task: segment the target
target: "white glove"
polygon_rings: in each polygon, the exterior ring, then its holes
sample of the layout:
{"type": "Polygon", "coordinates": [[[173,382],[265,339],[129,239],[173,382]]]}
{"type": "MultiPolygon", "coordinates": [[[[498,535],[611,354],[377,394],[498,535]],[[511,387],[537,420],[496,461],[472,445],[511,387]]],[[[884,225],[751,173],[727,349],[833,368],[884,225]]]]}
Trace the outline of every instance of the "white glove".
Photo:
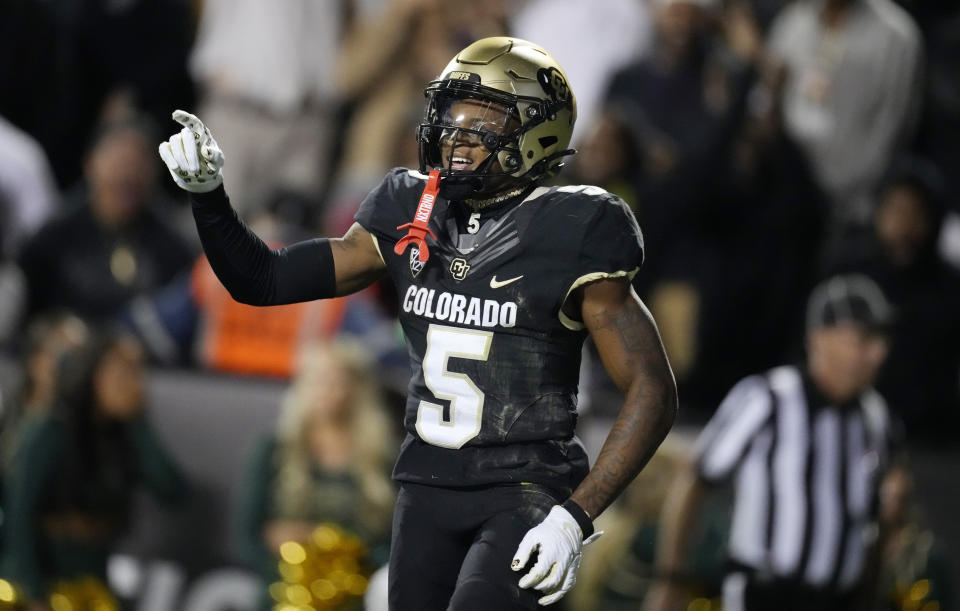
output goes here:
{"type": "Polygon", "coordinates": [[[211,192],[223,183],[221,171],[224,164],[223,154],[208,128],[195,116],[183,110],[175,110],[172,115],[172,119],[184,126],[182,130],[159,145],[159,154],[167,166],[173,179],[180,188],[195,193],[211,192]]]}
{"type": "Polygon", "coordinates": [[[602,532],[595,533],[583,542],[581,528],[571,514],[560,505],[553,507],[548,515],[540,524],[528,531],[520,543],[511,565],[513,571],[518,571],[525,567],[534,549],[538,552],[537,562],[533,565],[529,572],[520,579],[519,586],[524,589],[532,587],[546,594],[538,600],[540,605],[549,605],[559,600],[574,586],[581,559],[581,548],[600,537],[602,532]]]}

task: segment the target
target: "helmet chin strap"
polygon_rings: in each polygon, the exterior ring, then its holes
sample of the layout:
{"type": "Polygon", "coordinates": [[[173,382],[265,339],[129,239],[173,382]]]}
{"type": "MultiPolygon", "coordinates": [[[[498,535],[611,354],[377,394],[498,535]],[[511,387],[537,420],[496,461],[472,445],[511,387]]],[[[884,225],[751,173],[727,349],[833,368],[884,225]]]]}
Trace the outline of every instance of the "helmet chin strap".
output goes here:
{"type": "MultiPolygon", "coordinates": [[[[461,175],[454,175],[456,184],[452,185],[456,190],[443,186],[443,182],[450,180],[451,174],[449,170],[443,170],[441,186],[442,195],[448,199],[455,201],[460,201],[475,211],[479,211],[487,207],[507,200],[517,196],[547,173],[551,162],[576,153],[576,149],[567,149],[550,154],[541,160],[529,171],[518,177],[506,174],[486,174],[487,178],[499,176],[508,177],[515,179],[511,184],[505,186],[504,190],[489,194],[485,197],[474,197],[466,190],[471,188],[471,180],[480,181],[479,176],[461,175]]],[[[491,153],[478,167],[477,172],[484,170],[490,165],[496,153],[491,153]]],[[[473,192],[480,191],[474,187],[473,192]]]]}

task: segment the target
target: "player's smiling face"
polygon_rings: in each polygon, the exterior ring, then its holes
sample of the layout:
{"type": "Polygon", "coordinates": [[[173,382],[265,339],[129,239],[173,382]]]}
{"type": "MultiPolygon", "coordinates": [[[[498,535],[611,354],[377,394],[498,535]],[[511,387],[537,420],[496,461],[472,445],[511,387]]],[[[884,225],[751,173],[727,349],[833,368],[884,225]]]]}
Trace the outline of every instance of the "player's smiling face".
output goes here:
{"type": "MultiPolygon", "coordinates": [[[[491,133],[499,136],[519,128],[519,119],[506,107],[495,103],[471,99],[464,99],[452,103],[444,115],[443,122],[446,127],[441,136],[441,151],[445,166],[455,172],[474,171],[492,152],[484,145],[482,133],[491,133]]],[[[488,172],[499,173],[503,171],[498,162],[493,162],[489,168],[488,172]]]]}

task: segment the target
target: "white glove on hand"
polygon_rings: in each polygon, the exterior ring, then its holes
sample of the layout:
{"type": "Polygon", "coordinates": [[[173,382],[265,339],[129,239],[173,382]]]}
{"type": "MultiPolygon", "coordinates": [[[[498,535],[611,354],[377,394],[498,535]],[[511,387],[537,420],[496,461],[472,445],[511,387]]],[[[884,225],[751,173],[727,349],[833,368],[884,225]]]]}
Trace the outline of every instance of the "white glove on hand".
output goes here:
{"type": "Polygon", "coordinates": [[[532,587],[546,594],[538,601],[540,605],[549,605],[559,600],[574,586],[581,559],[581,548],[600,537],[602,532],[595,533],[583,542],[581,528],[571,514],[560,505],[553,507],[548,515],[540,524],[528,531],[522,540],[510,566],[515,571],[519,571],[527,564],[533,551],[538,551],[537,562],[533,565],[529,572],[520,579],[519,586],[524,589],[532,587]]]}
{"type": "Polygon", "coordinates": [[[172,119],[184,126],[182,130],[159,145],[159,154],[167,166],[173,179],[180,188],[195,193],[211,192],[223,183],[221,171],[224,164],[223,154],[208,128],[195,116],[183,110],[175,110],[172,115],[172,119]]]}

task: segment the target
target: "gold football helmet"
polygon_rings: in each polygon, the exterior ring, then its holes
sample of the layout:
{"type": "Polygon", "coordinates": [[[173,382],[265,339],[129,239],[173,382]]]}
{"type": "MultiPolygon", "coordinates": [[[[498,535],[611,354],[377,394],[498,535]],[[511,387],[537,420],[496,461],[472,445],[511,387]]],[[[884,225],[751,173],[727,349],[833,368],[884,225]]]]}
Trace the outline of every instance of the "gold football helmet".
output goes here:
{"type": "Polygon", "coordinates": [[[420,157],[420,172],[441,169],[440,194],[449,199],[478,201],[518,192],[531,183],[556,173],[562,165],[562,158],[576,152],[568,148],[576,116],[576,101],[563,69],[546,50],[532,43],[512,37],[491,37],[474,42],[456,55],[437,79],[428,84],[425,90],[427,101],[424,118],[417,131],[420,157]]]}

